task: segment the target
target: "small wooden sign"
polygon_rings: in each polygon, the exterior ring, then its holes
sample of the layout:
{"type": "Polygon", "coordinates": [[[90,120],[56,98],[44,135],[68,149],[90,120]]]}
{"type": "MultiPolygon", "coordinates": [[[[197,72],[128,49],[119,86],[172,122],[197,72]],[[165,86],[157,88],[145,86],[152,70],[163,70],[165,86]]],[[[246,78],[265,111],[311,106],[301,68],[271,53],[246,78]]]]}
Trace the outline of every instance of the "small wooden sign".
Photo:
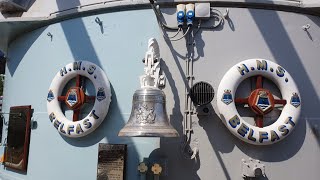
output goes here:
{"type": "Polygon", "coordinates": [[[10,108],[10,112],[8,129],[7,142],[7,146],[5,150],[4,163],[4,167],[14,169],[17,171],[27,172],[28,157],[30,137],[31,128],[30,130],[31,116],[32,110],[30,105],[28,106],[16,106],[10,108]]]}
{"type": "Polygon", "coordinates": [[[98,155],[97,176],[97,180],[124,180],[125,178],[125,166],[126,162],[127,146],[124,144],[110,144],[100,143],[99,146],[98,155]]]}

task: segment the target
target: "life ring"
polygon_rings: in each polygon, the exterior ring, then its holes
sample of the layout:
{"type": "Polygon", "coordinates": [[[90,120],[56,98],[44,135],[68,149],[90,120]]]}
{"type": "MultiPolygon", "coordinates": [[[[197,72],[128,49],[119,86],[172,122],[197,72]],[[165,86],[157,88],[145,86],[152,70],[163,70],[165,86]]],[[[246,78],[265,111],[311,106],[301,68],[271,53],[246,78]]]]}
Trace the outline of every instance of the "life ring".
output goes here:
{"type": "Polygon", "coordinates": [[[81,137],[90,133],[96,129],[106,117],[111,100],[111,92],[109,80],[103,70],[95,64],[87,61],[76,61],[68,64],[57,73],[51,83],[47,99],[47,109],[50,121],[60,134],[70,137],[81,137]],[[96,93],[95,96],[86,96],[79,84],[81,76],[86,77],[91,80],[95,88],[96,93]],[[78,116],[81,106],[87,101],[94,101],[93,108],[87,116],[80,120],[78,116]],[[67,119],[61,109],[60,102],[58,101],[64,101],[70,109],[74,110],[73,121],[67,119]],[[76,77],[76,87],[70,88],[65,96],[60,96],[67,82],[76,77]]]}
{"type": "Polygon", "coordinates": [[[250,59],[241,62],[229,69],[220,82],[217,94],[217,105],[221,119],[230,131],[238,138],[248,143],[258,145],[266,145],[275,143],[280,141],[290,134],[298,122],[301,109],[301,101],[299,92],[293,79],[290,75],[284,68],[277,64],[268,60],[262,59],[250,59]],[[279,118],[271,125],[265,127],[264,128],[260,122],[260,127],[253,126],[245,121],[243,119],[239,114],[234,103],[244,103],[249,104],[250,107],[256,114],[257,119],[261,122],[263,115],[266,114],[272,110],[275,104],[283,104],[284,106],[279,118]],[[238,98],[234,99],[237,88],[243,80],[253,76],[258,76],[257,80],[256,89],[252,92],[248,98],[238,98]],[[261,76],[262,76],[271,80],[277,85],[282,95],[282,100],[275,99],[269,90],[263,89],[261,83],[261,76]]]}

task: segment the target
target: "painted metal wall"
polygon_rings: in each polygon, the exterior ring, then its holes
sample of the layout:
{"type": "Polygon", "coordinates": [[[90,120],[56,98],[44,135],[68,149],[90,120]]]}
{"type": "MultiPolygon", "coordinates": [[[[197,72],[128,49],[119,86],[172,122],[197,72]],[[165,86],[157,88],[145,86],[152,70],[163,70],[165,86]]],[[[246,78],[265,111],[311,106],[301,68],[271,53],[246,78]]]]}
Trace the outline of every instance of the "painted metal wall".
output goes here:
{"type": "MultiPolygon", "coordinates": [[[[97,15],[103,22],[103,35],[99,26],[94,22],[95,16],[74,19],[49,26],[29,33],[15,41],[9,46],[9,58],[5,86],[4,110],[8,112],[9,106],[31,104],[34,109],[34,118],[38,123],[38,127],[31,134],[28,175],[22,175],[8,170],[0,169],[6,177],[17,177],[21,179],[96,179],[97,147],[99,142],[125,143],[129,145],[127,179],[138,179],[136,167],[140,159],[151,156],[167,162],[166,170],[162,179],[204,179],[241,179],[241,159],[255,158],[266,165],[266,179],[318,179],[320,162],[319,152],[319,128],[320,112],[316,110],[320,105],[318,59],[320,55],[320,45],[319,18],[300,14],[262,10],[230,8],[230,20],[216,30],[201,30],[196,34],[194,50],[195,54],[195,81],[207,81],[217,90],[220,81],[227,70],[235,64],[243,60],[253,58],[262,58],[271,60],[283,66],[295,80],[301,93],[303,103],[300,121],[292,134],[277,144],[261,147],[246,144],[233,136],[223,124],[217,114],[216,101],[221,99],[217,96],[211,104],[209,116],[193,116],[193,124],[194,132],[192,144],[199,147],[199,155],[196,161],[185,159],[180,152],[182,140],[178,138],[147,139],[143,138],[120,138],[116,136],[128,118],[131,108],[132,95],[139,84],[138,77],[142,72],[141,60],[144,55],[148,38],[159,37],[159,30],[152,10],[129,11],[97,15]],[[89,60],[101,66],[106,72],[112,84],[112,103],[107,117],[101,126],[89,136],[79,139],[70,139],[61,137],[50,123],[46,110],[46,95],[51,81],[56,72],[66,64],[79,59],[89,60]],[[311,27],[306,33],[301,27],[309,23],[311,27]],[[47,35],[49,31],[53,35],[52,42],[47,35]]],[[[163,60],[162,66],[167,78],[167,85],[164,90],[167,96],[167,110],[173,126],[182,134],[182,124],[184,108],[185,65],[186,41],[170,42],[161,38],[160,43],[163,60]]],[[[175,9],[164,9],[166,21],[170,24],[175,24],[175,9]]],[[[242,96],[249,92],[250,82],[246,82],[238,94],[242,96]]]]}
{"type": "MultiPolygon", "coordinates": [[[[271,60],[281,65],[289,72],[296,82],[302,97],[302,111],[299,123],[293,132],[285,139],[277,144],[266,146],[254,146],[243,142],[230,133],[218,116],[219,113],[215,103],[221,100],[221,97],[215,97],[211,109],[211,116],[193,116],[193,125],[194,133],[191,144],[199,147],[199,156],[197,161],[187,160],[176,155],[179,151],[178,145],[179,141],[162,138],[159,153],[168,157],[169,161],[169,179],[241,179],[241,159],[249,160],[249,158],[258,159],[266,166],[266,179],[276,180],[281,179],[302,179],[306,178],[314,180],[319,179],[320,151],[319,129],[320,112],[315,108],[320,105],[319,62],[320,48],[319,44],[320,36],[320,18],[291,13],[252,9],[230,9],[230,19],[221,27],[214,30],[200,30],[195,37],[194,56],[195,60],[194,67],[195,82],[202,81],[207,81],[213,86],[216,92],[221,79],[229,68],[244,60],[254,58],[262,58],[271,60]],[[310,23],[310,29],[306,32],[301,27],[310,23]]],[[[184,109],[184,77],[186,46],[185,42],[166,42],[169,43],[161,48],[164,53],[166,73],[172,92],[167,92],[168,99],[174,99],[174,102],[167,104],[174,126],[181,131],[181,125],[184,109]]],[[[252,86],[249,81],[239,87],[238,97],[245,97],[249,95],[252,86]]],[[[171,24],[176,20],[171,16],[167,16],[166,21],[171,24]]],[[[162,10],[168,14],[174,14],[174,10],[162,10]]],[[[274,113],[268,118],[275,119],[279,113],[274,113]]],[[[246,116],[252,115],[245,111],[239,114],[246,116]]],[[[267,87],[275,90],[273,85],[266,83],[267,87]]],[[[239,112],[245,109],[238,108],[239,112]]],[[[220,9],[223,13],[225,8],[220,9]]]]}
{"type": "MultiPolygon", "coordinates": [[[[130,176],[136,176],[136,166],[144,157],[148,157],[151,151],[159,146],[159,138],[149,138],[147,142],[146,138],[121,138],[117,136],[118,132],[122,128],[129,117],[131,110],[132,95],[139,86],[138,76],[143,73],[142,59],[147,48],[148,39],[152,37],[158,37],[157,25],[152,11],[129,11],[79,18],[52,25],[29,33],[12,43],[8,55],[10,59],[7,64],[4,94],[5,98],[3,110],[8,113],[10,106],[31,104],[34,110],[33,117],[37,124],[37,128],[31,131],[31,135],[28,170],[26,175],[1,168],[0,179],[13,179],[11,178],[32,180],[41,179],[51,180],[62,179],[96,179],[98,151],[98,143],[128,144],[128,158],[127,171],[130,176]],[[51,81],[57,72],[67,64],[77,60],[85,60],[93,62],[103,68],[110,80],[112,88],[112,100],[108,114],[105,120],[95,132],[83,138],[72,139],[60,136],[47,117],[46,98],[51,81]],[[96,16],[103,22],[103,34],[100,27],[95,21],[96,16]],[[53,36],[52,40],[46,35],[49,31],[53,36]]],[[[67,112],[71,120],[72,114],[67,112]]]]}

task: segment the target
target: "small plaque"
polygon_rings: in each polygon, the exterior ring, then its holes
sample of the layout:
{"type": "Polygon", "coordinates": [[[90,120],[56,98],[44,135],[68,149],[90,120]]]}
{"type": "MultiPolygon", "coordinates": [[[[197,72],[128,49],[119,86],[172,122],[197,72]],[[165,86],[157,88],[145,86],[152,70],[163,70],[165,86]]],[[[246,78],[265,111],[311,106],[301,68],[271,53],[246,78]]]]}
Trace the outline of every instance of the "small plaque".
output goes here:
{"type": "Polygon", "coordinates": [[[27,172],[28,154],[29,150],[30,132],[30,124],[32,111],[31,106],[16,106],[14,107],[10,107],[10,112],[8,129],[7,140],[7,146],[5,150],[4,163],[4,167],[14,169],[17,171],[27,172]]]}
{"type": "Polygon", "coordinates": [[[124,144],[107,144],[101,143],[99,144],[98,157],[97,176],[97,180],[124,180],[125,178],[125,166],[126,162],[127,146],[124,144]]]}

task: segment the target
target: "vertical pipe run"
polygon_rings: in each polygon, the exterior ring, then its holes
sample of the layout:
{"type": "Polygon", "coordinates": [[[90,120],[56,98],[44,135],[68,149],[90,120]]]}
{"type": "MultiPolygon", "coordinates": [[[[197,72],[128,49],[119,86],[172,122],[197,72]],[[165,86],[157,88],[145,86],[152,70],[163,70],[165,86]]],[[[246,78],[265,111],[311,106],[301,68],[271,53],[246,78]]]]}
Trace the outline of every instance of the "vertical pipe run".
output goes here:
{"type": "MultiPolygon", "coordinates": [[[[187,124],[188,120],[186,119],[188,119],[187,114],[188,116],[188,89],[187,85],[185,85],[185,102],[184,117],[184,128],[183,126],[184,130],[183,132],[187,137],[187,128],[188,130],[187,124]]],[[[189,60],[187,57],[185,61],[186,63],[186,68],[185,66],[186,72],[186,77],[185,81],[188,81],[184,84],[186,84],[188,83],[189,85],[189,60]]]]}
{"type": "MultiPolygon", "coordinates": [[[[193,85],[193,77],[194,79],[193,72],[193,54],[194,56],[193,49],[193,40],[192,33],[189,33],[187,43],[188,47],[190,54],[189,52],[188,62],[190,63],[189,68],[189,90],[193,85]]],[[[191,139],[192,122],[193,106],[192,102],[189,95],[188,99],[189,101],[189,107],[188,111],[189,113],[189,126],[188,128],[190,132],[190,137],[191,139]]]]}

